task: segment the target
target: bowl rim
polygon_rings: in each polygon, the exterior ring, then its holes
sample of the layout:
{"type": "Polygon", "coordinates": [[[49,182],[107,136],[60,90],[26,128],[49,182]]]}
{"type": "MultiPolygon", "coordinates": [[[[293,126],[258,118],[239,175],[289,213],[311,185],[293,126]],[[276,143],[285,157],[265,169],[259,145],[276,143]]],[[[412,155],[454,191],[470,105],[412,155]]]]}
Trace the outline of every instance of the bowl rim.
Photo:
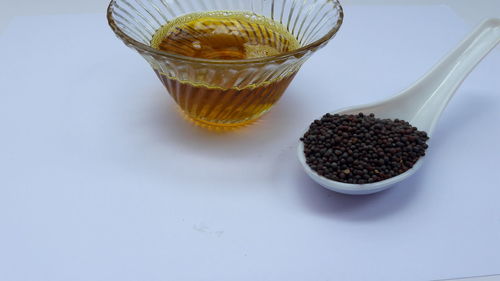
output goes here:
{"type": "Polygon", "coordinates": [[[214,59],[196,58],[167,52],[156,49],[148,45],[142,43],[134,39],[128,35],[118,27],[113,16],[113,8],[117,1],[118,0],[111,0],[107,9],[107,16],[108,24],[117,36],[127,44],[132,46],[139,51],[147,52],[148,53],[170,59],[197,63],[214,64],[245,64],[266,63],[284,59],[294,56],[300,57],[305,53],[317,49],[334,37],[340,28],[343,22],[344,14],[342,6],[338,0],[326,0],[326,3],[333,3],[338,12],[339,16],[335,25],[326,35],[317,40],[297,49],[279,54],[274,56],[269,56],[258,58],[230,60],[214,59]]]}

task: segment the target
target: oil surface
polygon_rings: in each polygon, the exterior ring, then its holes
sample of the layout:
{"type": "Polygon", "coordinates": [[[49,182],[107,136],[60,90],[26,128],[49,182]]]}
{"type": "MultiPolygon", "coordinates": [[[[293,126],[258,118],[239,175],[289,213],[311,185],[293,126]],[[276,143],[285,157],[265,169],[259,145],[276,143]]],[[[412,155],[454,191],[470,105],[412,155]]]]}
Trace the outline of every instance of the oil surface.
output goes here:
{"type": "Polygon", "coordinates": [[[297,49],[300,45],[296,38],[286,30],[284,26],[268,18],[244,12],[209,12],[191,14],[177,18],[159,29],[153,37],[151,44],[156,49],[192,57],[211,59],[246,59],[277,55],[281,53],[297,49]]]}

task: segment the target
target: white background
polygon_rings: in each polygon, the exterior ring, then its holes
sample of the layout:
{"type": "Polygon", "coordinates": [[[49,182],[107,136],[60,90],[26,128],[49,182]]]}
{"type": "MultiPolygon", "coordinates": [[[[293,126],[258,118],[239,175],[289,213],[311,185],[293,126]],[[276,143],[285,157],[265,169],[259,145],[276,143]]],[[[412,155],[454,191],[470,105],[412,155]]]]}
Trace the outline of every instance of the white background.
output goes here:
{"type": "Polygon", "coordinates": [[[484,15],[498,13],[497,1],[450,1],[452,8],[429,1],[419,1],[420,5],[397,5],[381,6],[373,1],[345,1],[346,20],[338,36],[306,64],[280,103],[258,123],[237,132],[216,134],[194,127],[181,118],[171,100],[144,61],[116,39],[107,26],[103,15],[106,3],[90,1],[84,3],[34,2],[32,8],[8,4],[2,22],[18,15],[0,34],[0,261],[0,280],[417,280],[426,280],[500,274],[500,192],[497,169],[500,152],[500,79],[500,52],[497,48],[482,62],[461,87],[445,112],[435,133],[424,167],[413,178],[386,192],[366,197],[343,196],[323,189],[312,182],[303,172],[295,157],[297,139],[311,120],[330,110],[389,97],[410,84],[464,37],[484,15]],[[65,14],[78,12],[99,12],[95,15],[65,14]]]}
{"type": "MultiPolygon", "coordinates": [[[[48,0],[44,1],[34,0],[17,1],[11,0],[0,0],[0,30],[5,27],[10,20],[17,16],[56,14],[62,14],[101,13],[107,6],[109,1],[101,0],[70,1],[64,0],[48,0]]],[[[344,5],[383,6],[387,5],[408,6],[412,6],[416,5],[421,6],[445,5],[454,11],[460,17],[469,23],[473,24],[485,17],[498,17],[500,6],[500,1],[494,0],[345,0],[340,2],[344,5]]]]}

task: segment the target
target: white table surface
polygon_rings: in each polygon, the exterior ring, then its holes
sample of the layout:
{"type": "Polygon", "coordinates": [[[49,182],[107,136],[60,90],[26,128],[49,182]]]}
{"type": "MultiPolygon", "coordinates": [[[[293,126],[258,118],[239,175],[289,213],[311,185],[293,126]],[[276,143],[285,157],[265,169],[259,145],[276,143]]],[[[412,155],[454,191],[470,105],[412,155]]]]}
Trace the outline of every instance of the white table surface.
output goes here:
{"type": "Polygon", "coordinates": [[[217,134],[192,126],[179,115],[173,103],[144,61],[116,39],[107,26],[103,15],[63,15],[16,17],[0,37],[0,280],[378,280],[426,280],[500,274],[500,187],[497,170],[500,153],[500,50],[494,50],[466,80],[444,114],[433,138],[425,165],[413,178],[386,192],[366,197],[349,197],[322,189],[305,175],[295,157],[296,141],[310,121],[328,111],[349,105],[369,102],[388,97],[409,85],[465,36],[471,27],[446,6],[404,7],[346,6],[346,23],[337,37],[306,64],[280,103],[258,123],[234,133],[217,134]]]}

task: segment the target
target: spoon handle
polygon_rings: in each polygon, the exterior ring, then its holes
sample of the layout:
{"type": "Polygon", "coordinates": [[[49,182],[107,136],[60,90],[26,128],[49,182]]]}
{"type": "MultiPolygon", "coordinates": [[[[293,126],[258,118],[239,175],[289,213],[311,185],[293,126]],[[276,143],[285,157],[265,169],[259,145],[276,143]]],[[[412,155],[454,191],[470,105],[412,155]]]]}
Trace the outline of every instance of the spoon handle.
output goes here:
{"type": "Polygon", "coordinates": [[[435,125],[442,112],[455,93],[457,89],[468,75],[476,66],[500,41],[500,18],[492,18],[484,21],[473,31],[452,51],[428,72],[415,86],[424,85],[423,89],[417,89],[426,93],[425,103],[414,117],[422,128],[428,128],[428,134],[432,134],[435,125]]]}

